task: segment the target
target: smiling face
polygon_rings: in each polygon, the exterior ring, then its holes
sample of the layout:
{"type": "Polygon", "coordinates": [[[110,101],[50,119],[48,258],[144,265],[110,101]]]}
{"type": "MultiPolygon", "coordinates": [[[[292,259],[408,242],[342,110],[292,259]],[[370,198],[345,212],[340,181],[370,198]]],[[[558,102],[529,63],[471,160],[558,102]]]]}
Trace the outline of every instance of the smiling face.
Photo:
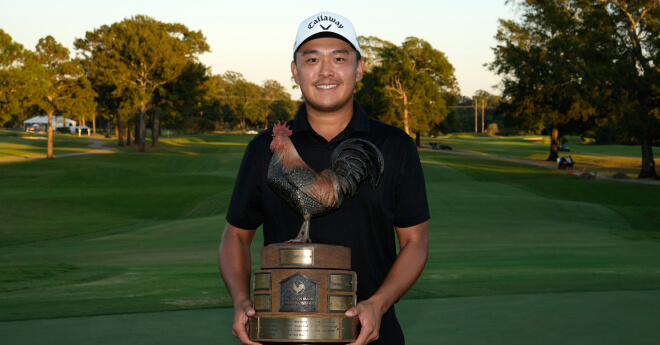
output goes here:
{"type": "Polygon", "coordinates": [[[311,40],[302,45],[296,53],[296,61],[292,62],[291,67],[294,80],[300,87],[308,107],[320,112],[330,113],[352,108],[352,101],[355,84],[362,79],[364,68],[364,60],[357,61],[357,52],[350,44],[340,39],[329,37],[324,37],[311,40]]]}

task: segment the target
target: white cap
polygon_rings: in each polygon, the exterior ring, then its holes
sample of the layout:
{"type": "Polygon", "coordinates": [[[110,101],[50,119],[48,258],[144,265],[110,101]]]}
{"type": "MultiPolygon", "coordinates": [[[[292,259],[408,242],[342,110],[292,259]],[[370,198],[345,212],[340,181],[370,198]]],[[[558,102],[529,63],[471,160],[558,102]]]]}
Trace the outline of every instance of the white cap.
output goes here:
{"type": "Polygon", "coordinates": [[[317,35],[330,36],[334,36],[344,40],[351,44],[355,50],[361,54],[361,50],[355,30],[351,22],[343,16],[328,12],[321,12],[303,21],[299,26],[295,42],[293,48],[294,55],[299,47],[313,36],[317,35]]]}

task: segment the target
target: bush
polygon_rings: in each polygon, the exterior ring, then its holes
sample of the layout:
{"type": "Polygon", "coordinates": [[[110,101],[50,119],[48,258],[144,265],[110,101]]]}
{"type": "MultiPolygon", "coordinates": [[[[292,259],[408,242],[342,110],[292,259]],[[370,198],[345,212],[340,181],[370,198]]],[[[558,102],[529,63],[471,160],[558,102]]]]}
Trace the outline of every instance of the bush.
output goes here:
{"type": "Polygon", "coordinates": [[[497,123],[489,123],[486,129],[486,133],[490,135],[496,135],[499,131],[497,123]]]}
{"type": "Polygon", "coordinates": [[[216,123],[207,119],[199,117],[191,117],[186,119],[182,122],[181,129],[185,132],[191,134],[196,134],[209,133],[214,131],[216,123]]]}

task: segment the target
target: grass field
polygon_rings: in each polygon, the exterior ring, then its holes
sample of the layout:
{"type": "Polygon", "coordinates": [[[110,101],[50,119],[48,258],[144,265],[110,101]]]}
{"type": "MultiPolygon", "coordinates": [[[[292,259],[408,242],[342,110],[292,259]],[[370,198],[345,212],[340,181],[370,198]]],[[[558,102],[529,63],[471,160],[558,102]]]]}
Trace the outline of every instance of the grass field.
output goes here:
{"type": "MultiPolygon", "coordinates": [[[[47,135],[43,133],[27,133],[19,131],[0,130],[0,163],[4,160],[13,159],[40,158],[46,156],[47,135]]],[[[93,149],[81,144],[82,139],[72,134],[70,135],[54,135],[54,155],[58,155],[93,151],[93,149]]]]}
{"type": "MultiPolygon", "coordinates": [[[[38,159],[4,162],[0,158],[0,327],[27,327],[40,319],[218,308],[232,305],[217,270],[217,249],[237,168],[250,136],[214,134],[160,140],[163,146],[139,155],[134,147],[117,149],[111,153],[63,157],[50,161],[38,159]]],[[[428,264],[418,283],[404,297],[402,308],[411,344],[421,343],[427,334],[409,313],[422,312],[416,300],[429,301],[423,313],[434,321],[435,307],[456,311],[452,315],[437,310],[440,319],[456,327],[455,339],[437,338],[451,344],[483,343],[460,332],[479,311],[492,313],[492,321],[533,321],[503,304],[523,307],[529,298],[540,312],[555,305],[554,317],[562,318],[558,308],[579,295],[589,307],[575,315],[598,317],[604,307],[598,296],[627,296],[625,301],[648,301],[644,303],[610,303],[623,314],[652,315],[660,303],[660,186],[614,181],[587,181],[552,169],[541,169],[532,165],[424,150],[419,153],[423,163],[431,211],[431,250],[428,264]],[[462,301],[465,312],[459,312],[462,301]]],[[[532,159],[548,151],[545,145],[516,138],[456,137],[440,140],[453,146],[455,151],[484,153],[488,155],[532,159]]],[[[573,151],[603,158],[602,167],[626,155],[637,156],[638,147],[595,147],[570,144],[573,151]]],[[[34,140],[0,134],[0,151],[19,156],[44,149],[34,140]]],[[[475,333],[498,343],[521,343],[531,335],[521,330],[517,342],[514,334],[494,338],[494,327],[482,313],[483,319],[474,318],[475,333]]],[[[56,139],[72,151],[88,151],[89,138],[57,135],[56,139]]],[[[71,320],[101,320],[92,318],[51,320],[52,329],[67,330],[57,325],[71,320]]],[[[638,339],[629,343],[644,343],[647,332],[631,332],[638,339]]],[[[252,258],[257,258],[261,235],[256,236],[252,258]]],[[[636,325],[647,331],[644,324],[635,317],[636,325]]],[[[607,324],[593,324],[594,332],[607,324]]],[[[551,322],[537,314],[540,323],[551,322]]],[[[218,310],[224,316],[230,309],[218,310]]]]}
{"type": "MultiPolygon", "coordinates": [[[[544,161],[550,155],[549,137],[533,136],[507,137],[465,134],[457,134],[441,138],[426,138],[425,142],[439,142],[461,152],[466,152],[482,154],[488,156],[503,156],[512,158],[544,161]]],[[[641,164],[641,146],[615,145],[595,145],[593,140],[584,140],[578,137],[569,136],[565,138],[572,152],[560,152],[559,156],[571,155],[576,164],[576,168],[585,169],[609,176],[619,172],[626,173],[631,179],[638,176],[641,164]]],[[[654,147],[654,157],[660,157],[660,147],[654,147]]]]}

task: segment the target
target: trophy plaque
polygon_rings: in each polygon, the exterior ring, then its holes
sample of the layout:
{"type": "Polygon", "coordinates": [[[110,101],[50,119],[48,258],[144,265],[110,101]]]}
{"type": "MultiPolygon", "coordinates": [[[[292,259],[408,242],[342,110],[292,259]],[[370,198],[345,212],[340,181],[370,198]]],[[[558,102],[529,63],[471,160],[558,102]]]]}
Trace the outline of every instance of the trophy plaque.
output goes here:
{"type": "Polygon", "coordinates": [[[357,340],[359,321],[357,317],[345,317],[345,311],[356,304],[357,274],[350,270],[350,249],[346,247],[313,243],[283,243],[261,247],[261,269],[254,273],[253,285],[254,293],[253,298],[255,313],[250,319],[250,340],[268,343],[348,343],[357,340]]]}

